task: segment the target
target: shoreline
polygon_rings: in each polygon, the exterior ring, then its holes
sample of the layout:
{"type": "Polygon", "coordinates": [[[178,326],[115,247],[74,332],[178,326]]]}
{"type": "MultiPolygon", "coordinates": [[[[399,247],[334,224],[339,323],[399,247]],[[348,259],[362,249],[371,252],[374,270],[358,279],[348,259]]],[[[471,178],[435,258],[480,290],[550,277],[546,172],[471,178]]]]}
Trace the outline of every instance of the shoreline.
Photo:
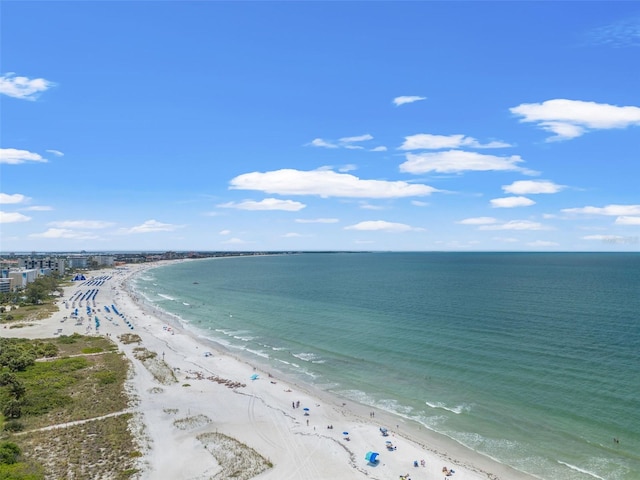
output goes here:
{"type": "MultiPolygon", "coordinates": [[[[143,440],[148,446],[141,460],[141,479],[158,478],[159,471],[164,478],[211,478],[220,473],[224,479],[224,466],[214,458],[214,445],[203,436],[210,433],[221,433],[247,446],[266,459],[273,466],[257,476],[241,477],[266,479],[285,478],[325,479],[329,477],[391,480],[407,474],[414,479],[452,478],[472,480],[530,480],[535,478],[472,450],[445,436],[399,416],[345,399],[271,369],[253,358],[248,359],[201,335],[181,319],[146,302],[133,287],[133,280],[145,271],[172,263],[168,261],[154,264],[134,265],[122,270],[113,269],[90,272],[88,277],[113,275],[105,284],[107,302],[102,295],[97,298],[98,306],[115,304],[134,327],[127,331],[122,323],[102,320],[99,334],[110,336],[132,363],[132,378],[127,386],[135,395],[143,429],[143,440]],[[160,384],[134,353],[135,345],[124,345],[117,337],[123,333],[134,333],[142,338],[140,346],[156,353],[175,375],[177,383],[160,384]],[[364,459],[368,451],[379,452],[379,461],[372,465],[364,459]],[[232,388],[211,378],[231,380],[242,387],[232,388]],[[384,441],[392,441],[396,450],[386,450],[384,441]],[[452,476],[443,476],[443,467],[456,471],[452,476]],[[389,437],[382,437],[379,426],[388,428],[389,437]]],[[[67,313],[61,301],[61,311],[30,327],[6,330],[11,336],[37,338],[53,336],[53,323],[67,313]]],[[[63,334],[84,333],[84,328],[64,323],[63,334]]],[[[65,287],[64,299],[69,298],[79,285],[65,287]]]]}

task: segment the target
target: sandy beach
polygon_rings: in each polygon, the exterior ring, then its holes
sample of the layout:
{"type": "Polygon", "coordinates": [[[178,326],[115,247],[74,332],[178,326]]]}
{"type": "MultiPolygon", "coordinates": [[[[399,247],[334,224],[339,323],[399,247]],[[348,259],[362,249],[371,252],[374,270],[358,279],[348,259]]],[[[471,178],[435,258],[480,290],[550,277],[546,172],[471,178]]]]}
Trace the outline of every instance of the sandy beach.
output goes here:
{"type": "MultiPolygon", "coordinates": [[[[140,459],[141,479],[194,479],[227,478],[291,479],[363,478],[389,480],[407,476],[412,479],[446,479],[473,480],[488,479],[514,480],[532,478],[469,450],[446,438],[384,412],[315,390],[312,386],[300,385],[240,358],[182,328],[179,323],[139,302],[128,286],[129,279],[155,264],[89,272],[85,277],[111,277],[98,287],[81,286],[83,282],[67,287],[59,302],[60,310],[46,320],[34,322],[22,328],[2,328],[2,336],[44,338],[75,333],[109,336],[132,363],[132,373],[127,387],[131,394],[143,455],[140,459]],[[77,291],[99,288],[94,307],[99,312],[100,324],[98,330],[90,317],[81,325],[69,318],[73,306],[67,302],[77,291]],[[136,353],[141,347],[157,354],[154,361],[141,361],[136,353]],[[136,334],[141,340],[140,344],[122,342],[120,336],[127,333],[136,334]],[[364,459],[368,451],[379,453],[375,464],[364,459]],[[105,313],[105,307],[116,305],[119,315],[105,313]],[[382,436],[381,427],[387,429],[388,436],[382,436]],[[455,472],[447,477],[444,468],[455,472]]],[[[86,300],[78,309],[86,311],[86,300]]]]}

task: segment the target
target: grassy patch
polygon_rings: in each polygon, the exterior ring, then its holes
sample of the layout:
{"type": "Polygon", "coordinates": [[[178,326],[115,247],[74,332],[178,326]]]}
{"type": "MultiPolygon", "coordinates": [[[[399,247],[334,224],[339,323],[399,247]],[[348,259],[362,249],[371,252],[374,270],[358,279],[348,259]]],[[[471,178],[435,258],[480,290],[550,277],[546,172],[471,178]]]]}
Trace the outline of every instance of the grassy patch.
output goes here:
{"type": "Polygon", "coordinates": [[[11,396],[17,382],[24,386],[24,391],[19,400],[21,404],[21,415],[18,419],[2,422],[4,427],[19,423],[21,428],[1,433],[21,447],[23,458],[8,477],[0,470],[0,479],[33,479],[134,478],[138,473],[135,454],[139,449],[130,430],[131,413],[104,418],[97,418],[110,414],[121,412],[127,408],[129,400],[124,390],[124,383],[127,377],[129,362],[107,338],[73,336],[43,341],[21,341],[13,347],[31,351],[52,351],[51,342],[57,347],[57,357],[37,361],[21,371],[10,372],[17,381],[12,381],[0,387],[0,406],[16,400],[11,396]],[[38,430],[44,427],[84,420],[81,424],[48,430],[38,430]],[[98,351],[101,355],[87,355],[82,353],[98,351]]]}
{"type": "Polygon", "coordinates": [[[220,433],[204,433],[197,437],[199,441],[203,443],[205,447],[214,457],[223,470],[211,479],[223,479],[248,480],[273,467],[272,463],[267,459],[263,457],[253,449],[233,438],[220,433]]]}

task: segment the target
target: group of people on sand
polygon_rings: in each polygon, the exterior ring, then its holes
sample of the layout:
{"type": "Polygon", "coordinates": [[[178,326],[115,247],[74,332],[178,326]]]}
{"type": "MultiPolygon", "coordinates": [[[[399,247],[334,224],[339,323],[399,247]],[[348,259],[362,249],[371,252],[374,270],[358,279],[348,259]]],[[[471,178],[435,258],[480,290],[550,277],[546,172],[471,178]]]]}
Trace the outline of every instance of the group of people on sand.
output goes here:
{"type": "Polygon", "coordinates": [[[451,469],[448,469],[445,465],[442,470],[442,471],[446,476],[450,476],[455,473],[455,471],[451,469]]]}

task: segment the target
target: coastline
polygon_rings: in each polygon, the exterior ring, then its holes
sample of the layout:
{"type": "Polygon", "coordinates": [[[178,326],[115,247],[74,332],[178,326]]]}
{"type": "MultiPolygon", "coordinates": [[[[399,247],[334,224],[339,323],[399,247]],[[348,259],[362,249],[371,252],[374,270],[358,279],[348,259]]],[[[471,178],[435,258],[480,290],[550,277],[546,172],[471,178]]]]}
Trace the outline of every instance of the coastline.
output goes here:
{"type": "MultiPolygon", "coordinates": [[[[206,435],[217,433],[224,434],[256,452],[273,465],[255,478],[288,478],[323,479],[327,477],[393,479],[406,474],[415,479],[444,478],[443,467],[454,470],[454,474],[446,478],[468,479],[525,480],[534,478],[468,449],[452,440],[399,417],[336,396],[269,371],[255,361],[241,358],[219,344],[200,336],[177,318],[150,306],[138,297],[131,284],[135,276],[169,262],[131,266],[124,270],[103,270],[89,274],[113,277],[104,284],[105,295],[97,298],[97,308],[114,303],[134,328],[126,329],[122,322],[102,321],[99,334],[110,336],[132,363],[132,376],[128,388],[136,398],[134,408],[142,428],[141,442],[148,444],[140,463],[141,479],[166,478],[227,478],[229,474],[215,452],[215,443],[206,435]],[[134,356],[137,346],[156,353],[175,376],[176,382],[160,383],[148,366],[134,356]],[[124,333],[140,335],[141,345],[123,343],[117,338],[124,333]],[[372,465],[364,459],[368,451],[379,452],[379,461],[372,465]],[[385,441],[392,441],[397,449],[389,451],[385,446],[385,441]],[[383,437],[378,429],[382,426],[388,429],[389,437],[383,437]]],[[[62,304],[61,310],[48,319],[27,327],[2,331],[16,337],[50,337],[66,311],[62,304]]],[[[69,324],[63,323],[63,334],[85,333],[84,328],[69,324]]],[[[64,299],[68,299],[78,286],[74,285],[65,289],[64,299]]],[[[254,478],[249,467],[244,469],[246,475],[236,478],[254,478]]]]}

